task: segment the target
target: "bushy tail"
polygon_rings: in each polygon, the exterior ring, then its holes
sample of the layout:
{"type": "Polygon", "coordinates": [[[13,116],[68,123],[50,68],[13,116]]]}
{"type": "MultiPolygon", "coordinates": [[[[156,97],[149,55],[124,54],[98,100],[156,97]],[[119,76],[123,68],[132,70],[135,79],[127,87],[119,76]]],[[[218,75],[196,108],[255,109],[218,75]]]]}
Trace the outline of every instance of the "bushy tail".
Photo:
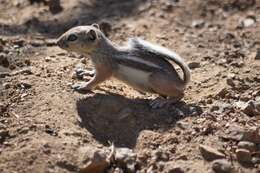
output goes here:
{"type": "Polygon", "coordinates": [[[139,38],[133,38],[135,39],[131,39],[130,42],[131,46],[132,46],[137,49],[148,52],[148,53],[153,55],[156,57],[165,58],[174,62],[179,66],[180,66],[182,70],[184,75],[183,78],[184,87],[187,85],[190,80],[191,76],[189,67],[187,65],[184,61],[179,55],[172,51],[168,49],[158,45],[153,44],[139,38]]]}

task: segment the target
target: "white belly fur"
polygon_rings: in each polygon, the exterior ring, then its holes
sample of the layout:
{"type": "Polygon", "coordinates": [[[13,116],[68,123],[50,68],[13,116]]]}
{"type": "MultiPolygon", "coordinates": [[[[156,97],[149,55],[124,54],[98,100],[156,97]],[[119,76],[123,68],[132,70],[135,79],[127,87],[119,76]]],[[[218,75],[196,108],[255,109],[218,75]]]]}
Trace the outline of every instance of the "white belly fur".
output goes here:
{"type": "Polygon", "coordinates": [[[144,91],[148,91],[150,90],[149,83],[149,76],[152,74],[149,72],[147,72],[130,67],[122,65],[119,65],[119,67],[116,75],[114,76],[118,79],[121,80],[126,83],[138,90],[144,91]]]}

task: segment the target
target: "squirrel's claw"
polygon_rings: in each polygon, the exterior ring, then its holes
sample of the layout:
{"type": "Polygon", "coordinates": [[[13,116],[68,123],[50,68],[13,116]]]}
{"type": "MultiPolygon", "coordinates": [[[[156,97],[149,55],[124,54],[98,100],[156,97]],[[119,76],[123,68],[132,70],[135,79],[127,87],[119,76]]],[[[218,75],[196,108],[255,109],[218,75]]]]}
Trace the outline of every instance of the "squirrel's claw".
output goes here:
{"type": "Polygon", "coordinates": [[[75,91],[79,92],[80,93],[87,93],[92,91],[87,87],[87,83],[83,82],[85,83],[77,83],[72,85],[71,88],[75,91]]]}

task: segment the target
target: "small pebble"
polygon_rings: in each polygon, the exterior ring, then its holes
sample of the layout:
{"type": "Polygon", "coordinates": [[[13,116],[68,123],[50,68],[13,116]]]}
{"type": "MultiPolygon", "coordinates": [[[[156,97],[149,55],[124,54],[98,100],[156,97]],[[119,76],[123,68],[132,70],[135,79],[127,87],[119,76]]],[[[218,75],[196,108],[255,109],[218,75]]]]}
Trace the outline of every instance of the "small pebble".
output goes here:
{"type": "Polygon", "coordinates": [[[199,149],[201,153],[201,154],[205,160],[212,161],[218,159],[226,158],[225,157],[225,155],[217,150],[209,146],[203,145],[201,145],[200,144],[199,149]]]}
{"type": "Polygon", "coordinates": [[[255,152],[256,150],[256,145],[254,143],[247,141],[240,141],[238,144],[238,148],[241,149],[245,149],[251,152],[255,152]]]}
{"type": "Polygon", "coordinates": [[[244,163],[250,163],[252,161],[252,157],[250,151],[245,149],[237,149],[236,152],[236,156],[238,161],[244,163]]]}
{"type": "Polygon", "coordinates": [[[11,87],[10,83],[4,83],[2,84],[5,89],[9,89],[11,87]]]}
{"type": "Polygon", "coordinates": [[[190,62],[189,64],[188,62],[188,67],[191,69],[199,68],[201,66],[199,62],[190,62]]]}
{"type": "Polygon", "coordinates": [[[249,27],[255,24],[256,20],[255,17],[251,16],[249,16],[243,20],[242,23],[242,27],[249,27]]]}
{"type": "Polygon", "coordinates": [[[255,60],[260,60],[260,48],[257,48],[257,51],[255,56],[255,60]]]}
{"type": "Polygon", "coordinates": [[[214,161],[213,160],[212,168],[215,173],[230,173],[232,171],[232,167],[231,163],[224,159],[219,159],[214,161]]]}

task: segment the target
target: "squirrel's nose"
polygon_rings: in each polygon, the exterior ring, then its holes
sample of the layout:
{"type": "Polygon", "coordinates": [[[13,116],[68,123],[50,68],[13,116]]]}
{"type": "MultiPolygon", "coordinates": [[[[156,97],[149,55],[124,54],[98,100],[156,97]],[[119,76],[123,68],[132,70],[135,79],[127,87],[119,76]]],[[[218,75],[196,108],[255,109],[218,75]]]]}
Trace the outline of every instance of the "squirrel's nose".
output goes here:
{"type": "Polygon", "coordinates": [[[56,46],[57,44],[60,48],[62,43],[60,42],[62,42],[61,39],[58,39],[56,42],[56,46]]]}

